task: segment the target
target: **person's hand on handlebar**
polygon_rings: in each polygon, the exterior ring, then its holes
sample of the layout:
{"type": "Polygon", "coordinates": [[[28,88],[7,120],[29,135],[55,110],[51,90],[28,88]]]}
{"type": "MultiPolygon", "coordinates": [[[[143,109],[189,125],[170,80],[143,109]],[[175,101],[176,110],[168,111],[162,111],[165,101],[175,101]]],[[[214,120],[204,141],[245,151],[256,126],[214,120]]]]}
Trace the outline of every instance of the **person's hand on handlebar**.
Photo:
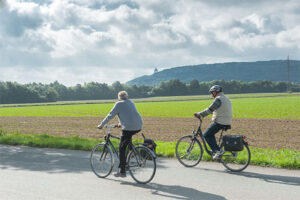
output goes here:
{"type": "Polygon", "coordinates": [[[99,125],[97,127],[98,129],[102,129],[103,127],[99,125]]]}
{"type": "Polygon", "coordinates": [[[196,113],[194,113],[194,117],[200,119],[202,118],[200,114],[196,113]]]}

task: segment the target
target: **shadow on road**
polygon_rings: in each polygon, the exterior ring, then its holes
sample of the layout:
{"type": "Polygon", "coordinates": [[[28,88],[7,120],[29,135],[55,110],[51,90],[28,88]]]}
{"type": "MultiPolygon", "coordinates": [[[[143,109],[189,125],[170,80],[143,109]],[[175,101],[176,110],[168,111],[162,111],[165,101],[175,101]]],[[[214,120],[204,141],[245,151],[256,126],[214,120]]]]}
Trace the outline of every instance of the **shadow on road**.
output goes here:
{"type": "Polygon", "coordinates": [[[79,151],[73,152],[75,151],[68,150],[56,149],[23,147],[24,146],[12,146],[0,145],[0,169],[10,168],[14,168],[17,170],[43,171],[50,173],[70,173],[74,172],[78,173],[82,172],[91,171],[89,164],[89,152],[79,151]]]}
{"type": "Polygon", "coordinates": [[[258,179],[271,183],[285,184],[288,185],[300,186],[300,177],[285,176],[277,175],[272,175],[259,173],[253,172],[232,172],[227,170],[223,171],[211,169],[204,169],[204,170],[217,172],[220,173],[225,173],[234,175],[239,176],[243,176],[249,178],[253,178],[258,179]]]}
{"type": "Polygon", "coordinates": [[[276,183],[290,185],[300,186],[300,178],[298,177],[283,176],[277,175],[270,175],[258,173],[250,172],[241,172],[239,173],[227,172],[234,175],[243,176],[249,178],[254,178],[263,180],[267,182],[274,183],[276,183]]]}
{"type": "Polygon", "coordinates": [[[169,198],[172,199],[195,200],[193,199],[202,200],[225,200],[225,198],[221,196],[209,193],[203,192],[200,191],[193,188],[186,187],[178,185],[166,185],[154,183],[145,184],[139,184],[125,181],[115,180],[113,180],[119,182],[124,185],[129,185],[135,187],[143,188],[151,191],[151,194],[169,198]]]}
{"type": "MultiPolygon", "coordinates": [[[[39,148],[19,146],[0,145],[0,169],[10,168],[14,168],[17,170],[44,171],[50,173],[72,173],[91,172],[90,163],[90,151],[78,151],[62,149],[39,148]]],[[[166,168],[165,164],[165,160],[158,158],[157,163],[157,168],[166,168]]],[[[114,170],[116,170],[118,165],[119,161],[117,157],[115,157],[115,161],[114,170]]]]}

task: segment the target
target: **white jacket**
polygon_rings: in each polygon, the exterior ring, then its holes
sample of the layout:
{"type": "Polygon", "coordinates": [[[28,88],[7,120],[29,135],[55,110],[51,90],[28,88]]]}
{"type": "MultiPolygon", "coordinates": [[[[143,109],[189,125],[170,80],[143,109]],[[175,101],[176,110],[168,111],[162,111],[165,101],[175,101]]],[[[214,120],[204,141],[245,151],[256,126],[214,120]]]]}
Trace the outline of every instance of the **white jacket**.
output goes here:
{"type": "Polygon", "coordinates": [[[232,106],[231,102],[228,97],[225,96],[223,92],[221,92],[216,98],[220,99],[221,101],[221,106],[215,110],[213,112],[212,120],[220,124],[225,125],[231,125],[232,121],[232,106]]]}

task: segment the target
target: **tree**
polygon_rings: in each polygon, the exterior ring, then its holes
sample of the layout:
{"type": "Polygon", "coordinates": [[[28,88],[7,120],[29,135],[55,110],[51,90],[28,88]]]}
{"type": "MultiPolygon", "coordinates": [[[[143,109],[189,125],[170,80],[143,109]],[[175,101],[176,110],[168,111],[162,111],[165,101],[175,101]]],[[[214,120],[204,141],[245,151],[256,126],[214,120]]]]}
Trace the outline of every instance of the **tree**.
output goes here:
{"type": "Polygon", "coordinates": [[[199,94],[200,94],[200,88],[199,81],[195,79],[191,81],[188,87],[189,93],[190,94],[194,95],[199,94]]]}
{"type": "Polygon", "coordinates": [[[85,88],[80,85],[82,84],[78,84],[74,87],[71,87],[71,90],[72,100],[81,100],[88,99],[87,96],[86,90],[85,88]]]}
{"type": "Polygon", "coordinates": [[[180,95],[184,95],[188,94],[188,92],[186,84],[182,82],[178,79],[173,79],[166,82],[161,82],[158,87],[152,90],[152,94],[153,94],[156,96],[171,96],[180,95]]]}
{"type": "Polygon", "coordinates": [[[115,93],[117,93],[124,90],[124,86],[118,81],[117,81],[112,84],[112,88],[115,93]]]}
{"type": "Polygon", "coordinates": [[[46,93],[46,100],[50,102],[55,102],[57,100],[58,96],[58,94],[55,89],[51,87],[51,88],[48,89],[46,93]]]}
{"type": "Polygon", "coordinates": [[[58,94],[58,98],[56,99],[61,100],[67,100],[71,98],[70,95],[70,89],[65,86],[62,84],[61,84],[57,81],[53,82],[55,83],[50,83],[49,86],[53,88],[54,88],[54,89],[58,94]]]}

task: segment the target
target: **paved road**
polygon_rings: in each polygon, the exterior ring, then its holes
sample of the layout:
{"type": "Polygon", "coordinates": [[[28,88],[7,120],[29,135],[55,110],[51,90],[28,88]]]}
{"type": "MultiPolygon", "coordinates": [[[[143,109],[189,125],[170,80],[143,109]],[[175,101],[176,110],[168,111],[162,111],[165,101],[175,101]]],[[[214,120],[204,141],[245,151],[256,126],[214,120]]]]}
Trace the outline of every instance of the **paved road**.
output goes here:
{"type": "Polygon", "coordinates": [[[186,168],[182,166],[174,159],[158,159],[158,166],[157,173],[153,180],[150,184],[144,185],[136,184],[130,176],[120,179],[110,176],[105,179],[98,178],[91,172],[89,164],[89,152],[81,151],[46,149],[0,145],[0,200],[27,200],[44,199],[48,200],[57,199],[103,200],[110,199],[152,199],[182,199],[225,200],[223,199],[234,200],[252,199],[293,200],[300,199],[300,170],[284,170],[251,166],[241,173],[231,173],[225,170],[222,164],[202,162],[195,168],[186,168]]]}

